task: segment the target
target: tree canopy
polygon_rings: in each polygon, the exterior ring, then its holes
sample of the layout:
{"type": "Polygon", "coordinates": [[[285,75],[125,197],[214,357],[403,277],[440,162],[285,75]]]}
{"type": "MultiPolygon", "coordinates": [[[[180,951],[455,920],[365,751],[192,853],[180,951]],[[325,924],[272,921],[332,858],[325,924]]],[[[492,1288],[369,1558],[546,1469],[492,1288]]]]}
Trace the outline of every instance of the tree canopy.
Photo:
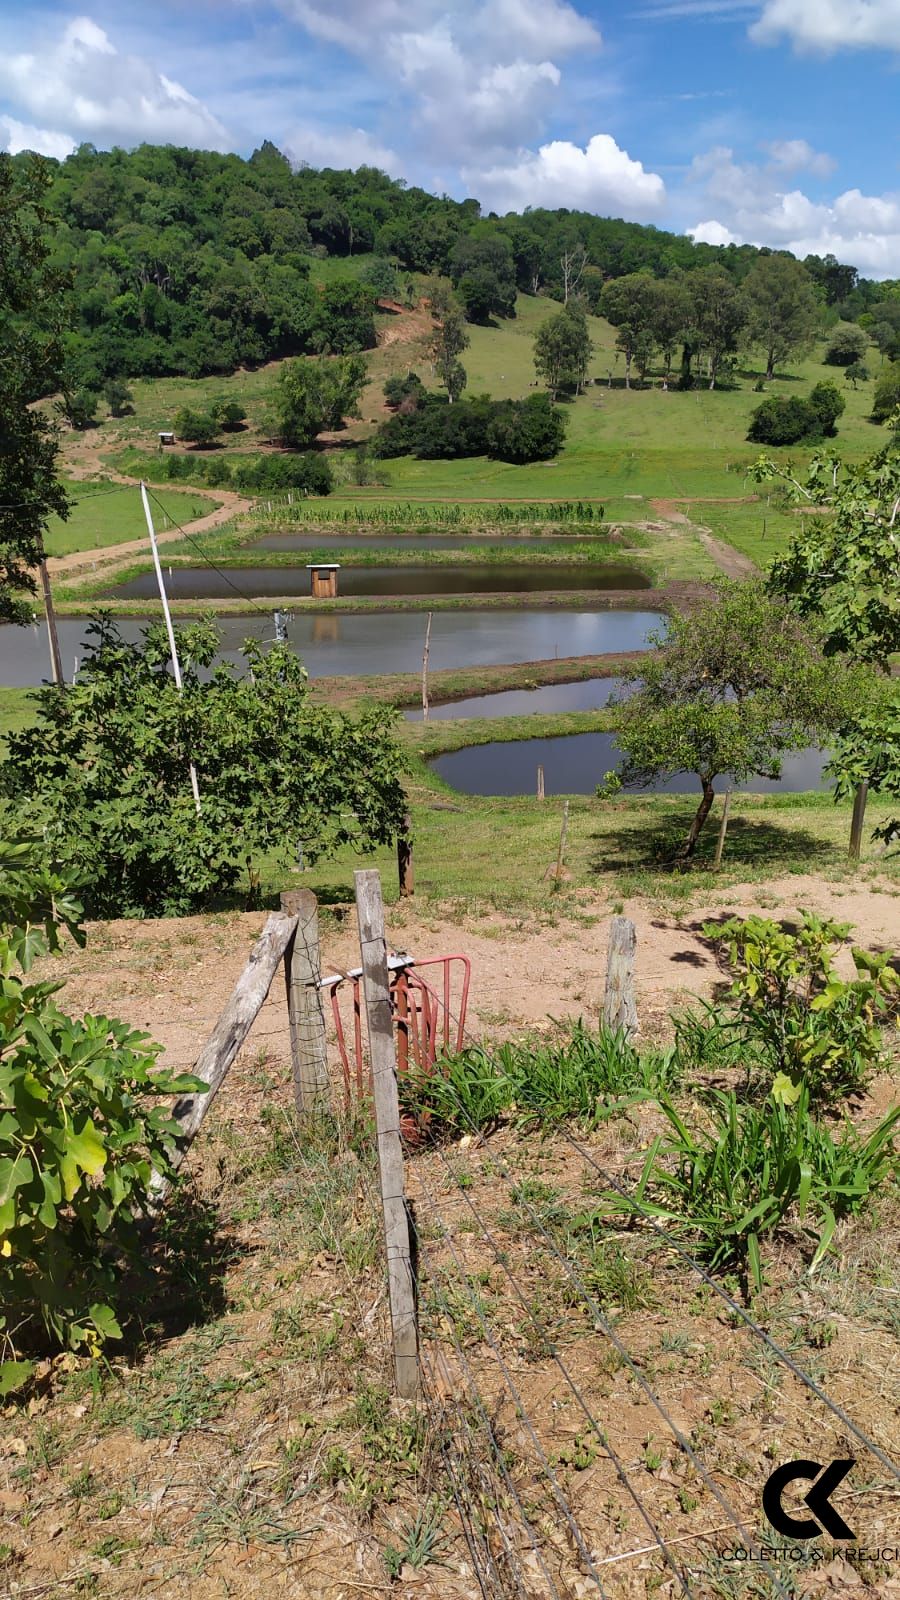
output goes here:
{"type": "Polygon", "coordinates": [[[783,755],[824,742],[845,718],[859,688],[851,673],[824,657],[815,638],[785,603],[768,597],[762,583],[720,581],[716,596],[704,602],[688,616],[676,612],[667,619],[664,633],[650,636],[651,650],[624,673],[639,688],[618,704],[617,742],[625,755],[621,768],[608,776],[601,792],[610,793],[624,785],[642,787],[680,772],[696,774],[701,799],[678,856],[690,859],[713,804],[715,778],[727,774],[739,785],[752,775],[778,778],[783,755]]]}
{"type": "Polygon", "coordinates": [[[264,852],[296,863],[299,844],[311,862],[349,842],[360,852],[391,840],[402,826],[406,806],[400,779],[403,760],[384,707],[366,709],[355,719],[311,702],[305,669],[289,647],[277,645],[265,651],[253,640],[244,645],[245,672],[215,662],[219,641],[215,626],[206,620],[177,630],[185,692],[179,694],[169,667],[168,641],[162,624],[146,628],[140,643],[127,643],[114,621],[101,615],[89,628],[89,643],[76,679],[63,696],[49,687],[36,692],[34,725],[8,738],[8,756],[0,768],[0,793],[43,834],[48,852],[79,876],[90,915],[181,914],[209,903],[210,898],[234,887],[243,871],[264,852]],[[191,759],[198,770],[202,810],[196,814],[187,775],[191,759]]]}
{"type": "MultiPolygon", "coordinates": [[[[396,293],[395,272],[450,276],[468,317],[514,315],[516,291],[569,301],[577,295],[596,311],[603,283],[637,272],[665,282],[713,265],[740,287],[761,253],[751,245],[716,247],[650,226],[563,208],[484,216],[476,199],[440,198],[364,165],[354,172],[303,165],[297,171],[269,141],[249,158],[161,145],[101,151],[85,144],[61,163],[51,162],[52,265],[73,276],[76,327],[66,340],[72,388],[100,389],[105,378],[226,372],[272,358],[318,352],[351,353],[372,346],[374,295],[396,293]],[[348,272],[321,288],[315,281],[318,257],[344,259],[348,272]],[[360,275],[352,270],[360,254],[370,259],[360,275]]],[[[868,283],[834,258],[809,256],[804,263],[818,300],[855,319],[889,302],[890,288],[868,283]]]]}
{"type": "Polygon", "coordinates": [[[67,499],[56,477],[57,439],[52,422],[31,402],[59,386],[63,368],[64,281],[50,264],[47,197],[51,181],[51,165],[36,157],[20,162],[0,153],[0,621],[30,622],[33,608],[21,595],[36,593],[35,569],[43,553],[43,535],[50,515],[67,515],[67,499]]]}

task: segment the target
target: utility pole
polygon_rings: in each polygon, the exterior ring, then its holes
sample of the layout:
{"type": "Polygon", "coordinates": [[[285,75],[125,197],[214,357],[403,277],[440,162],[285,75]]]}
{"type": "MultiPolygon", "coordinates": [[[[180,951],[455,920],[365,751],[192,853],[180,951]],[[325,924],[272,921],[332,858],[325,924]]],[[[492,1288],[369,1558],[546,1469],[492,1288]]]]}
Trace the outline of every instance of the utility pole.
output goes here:
{"type": "Polygon", "coordinates": [[[56,617],[52,596],[49,574],[41,540],[39,567],[48,632],[52,673],[54,683],[60,687],[65,683],[58,636],[56,617]]]}
{"type": "MultiPolygon", "coordinates": [[[[159,591],[166,625],[175,682],[179,693],[183,692],[183,684],[177,652],[176,643],[163,577],[155,532],[145,483],[141,481],[140,487],[142,500],[151,546],[159,591]]],[[[189,763],[190,780],[197,814],[202,813],[196,768],[192,760],[189,763]]]]}

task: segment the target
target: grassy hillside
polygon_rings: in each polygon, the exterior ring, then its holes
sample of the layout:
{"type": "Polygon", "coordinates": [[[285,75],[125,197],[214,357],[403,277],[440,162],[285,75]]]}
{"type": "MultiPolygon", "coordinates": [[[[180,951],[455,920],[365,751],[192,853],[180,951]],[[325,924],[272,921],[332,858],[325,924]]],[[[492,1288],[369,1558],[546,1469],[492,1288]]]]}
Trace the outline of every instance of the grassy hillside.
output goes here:
{"type": "MultiPolygon", "coordinates": [[[[379,314],[379,347],[368,355],[370,379],[361,404],[362,418],[321,441],[335,466],[338,498],[455,500],[478,499],[603,499],[610,519],[635,520],[674,508],[653,506],[654,499],[700,501],[692,515],[757,559],[766,557],[783,541],[791,522],[769,504],[740,504],[755,493],[745,471],[760,451],[745,440],[751,414],[760,401],[752,357],[729,390],[663,391],[661,375],[654,372],[645,389],[625,390],[622,359],[616,355],[614,330],[600,318],[589,318],[594,348],[587,391],[566,406],[569,432],[557,460],[518,467],[481,458],[452,461],[394,460],[378,464],[379,483],[360,488],[354,481],[350,444],[369,437],[386,414],[381,388],[388,374],[415,370],[429,388],[437,387],[426,349],[431,317],[423,310],[379,314]],[[706,503],[720,499],[733,503],[725,507],[706,503]]],[[[214,396],[237,396],[248,411],[246,428],[224,437],[217,451],[229,458],[271,448],[271,404],[279,363],[223,378],[135,381],[133,416],[105,421],[95,438],[101,463],[159,478],[163,469],[155,438],[184,404],[202,410],[214,396]]],[[[470,346],[464,355],[469,393],[523,397],[534,383],[532,348],[536,328],[557,309],[547,298],[519,296],[517,319],[490,327],[470,326],[470,346]]],[[[877,449],[886,432],[869,421],[873,383],[851,388],[839,370],[821,363],[822,345],[767,386],[767,394],[803,394],[824,377],[837,382],[847,402],[835,446],[852,460],[877,449]]],[[[814,453],[808,446],[781,452],[800,465],[814,453]]],[[[84,513],[92,529],[104,519],[89,510],[84,513]]],[[[95,543],[113,542],[101,532],[95,543]]],[[[67,450],[81,448],[76,438],[67,450]]]]}
{"type": "MultiPolygon", "coordinates": [[[[87,483],[83,481],[65,480],[65,488],[72,498],[71,514],[65,522],[56,516],[51,519],[45,541],[48,555],[59,556],[71,552],[103,547],[138,538],[147,531],[138,489],[129,485],[87,483]]],[[[183,523],[213,510],[219,501],[212,492],[207,495],[166,488],[157,495],[166,511],[155,510],[159,531],[174,522],[183,523]]]]}

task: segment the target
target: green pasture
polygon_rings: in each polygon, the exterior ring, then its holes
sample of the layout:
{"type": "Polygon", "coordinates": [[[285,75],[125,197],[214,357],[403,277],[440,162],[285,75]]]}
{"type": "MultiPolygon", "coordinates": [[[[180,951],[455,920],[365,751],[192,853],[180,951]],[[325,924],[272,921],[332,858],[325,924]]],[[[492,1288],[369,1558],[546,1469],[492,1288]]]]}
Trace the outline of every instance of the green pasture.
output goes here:
{"type": "MultiPolygon", "coordinates": [[[[353,453],[345,447],[369,436],[386,413],[380,388],[390,372],[415,370],[430,389],[436,386],[426,347],[428,320],[420,314],[413,320],[382,312],[377,319],[382,342],[368,357],[370,381],[362,400],[362,420],[350,422],[342,438],[326,444],[339,482],[329,503],[356,502],[591,499],[604,501],[609,520],[637,521],[660,514],[654,501],[686,501],[677,508],[759,560],[784,545],[791,519],[758,501],[746,471],[760,451],[745,440],[750,417],[763,396],[754,389],[760,365],[751,352],[743,355],[731,389],[662,390],[662,373],[653,372],[646,387],[625,390],[623,360],[615,351],[615,331],[600,318],[588,319],[595,345],[586,392],[565,405],[569,421],[565,445],[556,461],[519,466],[478,458],[453,461],[389,460],[374,465],[380,482],[362,487],[353,482],[353,453]]],[[[104,421],[98,443],[104,462],[160,483],[163,455],[156,448],[156,432],[171,426],[174,414],[183,404],[201,410],[217,395],[240,398],[249,413],[246,428],[224,435],[216,453],[256,456],[271,434],[270,406],[279,364],[273,363],[257,370],[195,380],[181,378],[134,381],[134,416],[104,421]]],[[[547,299],[519,296],[517,318],[488,327],[469,327],[470,345],[464,356],[470,393],[520,397],[534,391],[532,340],[538,326],[559,308],[547,299]]],[[[835,445],[848,459],[858,459],[883,443],[886,432],[869,421],[874,381],[851,387],[840,370],[823,365],[821,344],[766,386],[766,394],[804,394],[822,378],[836,382],[847,400],[835,445]]],[[[802,468],[814,452],[809,446],[774,453],[802,468]]],[[[315,269],[324,280],[334,263],[322,262],[315,269]]],[[[869,368],[877,374],[879,357],[872,351],[869,368]]]]}
{"type": "MultiPolygon", "coordinates": [[[[66,521],[54,516],[49,523],[45,542],[48,555],[61,556],[72,552],[104,547],[139,538],[146,533],[146,524],[138,486],[64,480],[64,486],[72,501],[70,515],[66,521]]],[[[166,488],[154,492],[161,505],[153,505],[154,519],[158,531],[163,531],[175,522],[183,523],[212,511],[220,501],[212,491],[207,495],[166,488]]]]}

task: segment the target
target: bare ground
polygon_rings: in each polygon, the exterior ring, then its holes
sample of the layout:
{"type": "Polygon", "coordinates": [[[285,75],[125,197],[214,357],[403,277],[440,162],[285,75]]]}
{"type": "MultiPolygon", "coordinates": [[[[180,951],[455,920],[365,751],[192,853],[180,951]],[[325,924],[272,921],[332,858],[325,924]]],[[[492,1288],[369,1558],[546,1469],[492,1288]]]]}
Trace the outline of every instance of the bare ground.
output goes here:
{"type": "MultiPolygon", "coordinates": [[[[428,1394],[426,1441],[408,1449],[409,1412],[385,1399],[387,1325],[380,1270],[359,1243],[378,1234],[371,1172],[344,1193],[298,1144],[272,1160],[291,1095],[283,997],[276,984],[191,1156],[197,1200],[216,1204],[220,1264],[206,1312],[156,1330],[94,1383],[72,1360],[58,1365],[26,1413],[7,1411],[0,1443],[0,1574],[11,1596],[113,1600],[249,1600],[266,1593],[292,1600],[351,1600],[363,1594],[442,1600],[665,1597],[685,1592],[661,1557],[651,1528],[661,1529],[697,1600],[774,1596],[898,1600],[892,1570],[825,1545],[802,1571],[780,1567],[782,1590],[729,1566],[733,1513],[756,1530],[760,1484],[775,1463],[805,1455],[821,1460],[864,1453],[670,1253],[640,1231],[607,1229],[602,1242],[627,1260],[622,1286],[595,1275],[589,1300],[577,1291],[516,1196],[523,1181],[577,1218],[604,1187],[591,1162],[622,1176],[658,1130],[651,1109],[605,1125],[574,1148],[562,1132],[540,1140],[511,1129],[410,1157],[407,1180],[421,1236],[421,1311],[428,1394]],[[483,1560],[495,1577],[481,1590],[448,1479],[451,1463],[473,1481],[483,1560]],[[434,1517],[439,1542],[421,1565],[398,1559],[421,1512],[434,1517]],[[630,1359],[624,1360],[591,1306],[597,1304],[630,1359]],[[587,1543],[577,1550],[563,1506],[587,1543]]],[[[801,1233],[774,1248],[769,1285],[753,1314],[887,1452],[896,1412],[896,1207],[883,1206],[876,1220],[840,1225],[835,1262],[810,1280],[801,1233]]],[[[549,1018],[596,1014],[602,988],[609,904],[594,894],[566,919],[455,916],[415,903],[389,908],[391,943],[421,957],[464,950],[474,963],[470,1034],[489,1038],[550,1026],[549,1018]]],[[[255,913],[92,926],[87,949],[53,964],[69,977],[64,1004],[120,1014],[164,1042],[172,1065],[190,1064],[230,991],[264,918],[255,913]]],[[[624,904],[638,926],[638,1003],[645,1037],[666,1037],[669,1010],[695,995],[713,996],[723,978],[700,926],[707,917],[756,910],[791,918],[801,906],[855,923],[858,941],[877,950],[900,944],[899,894],[886,883],[838,888],[815,875],[708,893],[676,917],[641,899],[624,904]]],[[[900,1526],[882,1468],[864,1463],[840,1508],[870,1546],[896,1542],[900,1526]]],[[[356,963],[355,920],[349,909],[325,920],[322,963],[329,971],[356,963]]],[[[865,1120],[889,1103],[895,1085],[883,1079],[860,1111],[865,1120]]],[[[190,1299],[203,1263],[189,1256],[180,1269],[190,1299]]]]}

